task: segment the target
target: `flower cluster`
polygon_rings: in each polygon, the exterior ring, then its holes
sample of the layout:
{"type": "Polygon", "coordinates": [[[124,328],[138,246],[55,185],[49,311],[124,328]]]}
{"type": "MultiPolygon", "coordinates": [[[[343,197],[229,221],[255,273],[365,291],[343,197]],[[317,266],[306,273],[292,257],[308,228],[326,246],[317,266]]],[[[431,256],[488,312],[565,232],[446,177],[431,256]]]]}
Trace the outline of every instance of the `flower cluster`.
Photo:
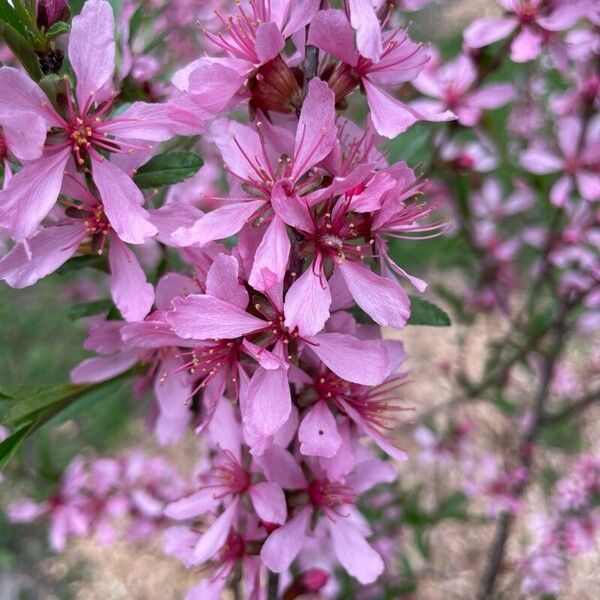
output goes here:
{"type": "MultiPolygon", "coordinates": [[[[423,425],[415,430],[423,464],[460,467],[460,492],[435,514],[408,513],[423,545],[421,526],[456,514],[466,497],[481,500],[488,518],[521,514],[548,390],[560,396],[579,393],[560,357],[538,343],[554,325],[536,306],[539,290],[548,282],[561,302],[556,337],[567,332],[566,315],[576,306],[576,327],[589,332],[600,323],[600,139],[598,57],[600,15],[595,1],[500,0],[502,17],[476,20],[465,30],[460,51],[453,59],[411,37],[393,3],[364,0],[240,0],[123,2],[116,15],[108,0],[88,0],[71,20],[67,2],[38,2],[25,36],[34,35],[30,54],[14,43],[0,71],[0,229],[8,248],[0,262],[0,278],[16,289],[30,286],[53,273],[94,268],[95,284],[111,296],[77,307],[89,326],[84,348],[94,354],[72,369],[69,397],[12,421],[2,413],[2,435],[33,431],[74,397],[118,378],[131,381],[134,396],[151,395],[147,421],[160,445],[176,444],[192,431],[198,436],[197,466],[188,482],[164,461],[134,451],[117,459],[73,460],[56,494],[45,502],[22,501],[7,508],[14,523],[49,517],[51,547],[61,551],[69,537],[91,535],[109,543],[127,516],[129,538],[163,532],[165,553],[202,570],[187,599],[215,599],[231,584],[248,598],[292,598],[315,593],[334,598],[340,588],[340,566],[372,598],[397,593],[385,587],[405,539],[397,481],[400,461],[407,458],[396,433],[404,412],[403,387],[408,378],[404,345],[383,335],[382,328],[404,329],[416,302],[428,286],[398,248],[447,233],[461,240],[475,264],[466,295],[438,287],[463,310],[497,310],[510,316],[533,272],[532,299],[513,319],[517,332],[496,348],[491,373],[503,352],[530,335],[516,359],[464,391],[473,400],[495,384],[497,405],[522,416],[513,461],[471,446],[472,419],[463,419],[442,437],[423,425]],[[502,397],[515,363],[526,364],[543,383],[538,415],[518,410],[502,397]],[[418,123],[429,129],[427,162],[419,167],[389,158],[390,141],[418,123]],[[542,76],[487,79],[505,59],[524,64],[542,57],[566,84],[559,92],[542,76]],[[513,136],[507,141],[493,131],[499,126],[513,136]]],[[[563,553],[577,554],[589,545],[596,528],[597,459],[587,457],[556,488],[556,515],[523,565],[525,593],[554,593],[562,580],[563,553]]],[[[420,10],[428,0],[403,0],[402,11],[420,10]]]]}
{"type": "Polygon", "coordinates": [[[123,534],[129,539],[140,539],[160,530],[165,520],[163,508],[187,490],[183,478],[161,457],[151,457],[138,450],[133,450],[117,458],[101,458],[89,460],[79,457],[73,460],[63,474],[59,487],[51,497],[42,502],[25,499],[9,504],[6,510],[9,520],[14,523],[28,523],[42,518],[49,520],[49,544],[54,551],[63,551],[70,537],[94,536],[101,544],[109,544],[123,534]]]}

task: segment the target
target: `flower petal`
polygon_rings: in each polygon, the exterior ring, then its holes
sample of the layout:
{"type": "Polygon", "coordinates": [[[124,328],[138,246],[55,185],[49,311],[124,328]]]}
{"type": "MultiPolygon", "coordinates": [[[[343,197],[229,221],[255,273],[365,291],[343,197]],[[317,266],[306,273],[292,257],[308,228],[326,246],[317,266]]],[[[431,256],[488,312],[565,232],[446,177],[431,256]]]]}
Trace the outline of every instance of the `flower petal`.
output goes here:
{"type": "Polygon", "coordinates": [[[238,512],[239,498],[235,498],[227,508],[211,525],[204,533],[196,545],[193,554],[198,563],[202,563],[211,558],[219,551],[226,541],[235,518],[238,512]]]}
{"type": "Polygon", "coordinates": [[[80,14],[72,19],[71,30],[69,37],[68,52],[69,60],[77,78],[76,90],[79,107],[83,109],[87,102],[93,98],[97,102],[103,101],[104,96],[97,96],[110,81],[115,67],[115,46],[114,35],[115,25],[112,8],[109,3],[104,0],[88,0],[84,4],[80,14]]]}
{"type": "Polygon", "coordinates": [[[62,226],[51,226],[43,229],[27,240],[29,254],[22,243],[17,243],[0,261],[0,278],[15,288],[23,288],[32,285],[45,276],[53,272],[78,251],[79,243],[85,236],[85,230],[82,222],[74,222],[74,223],[62,226]]]}
{"type": "Polygon", "coordinates": [[[321,360],[329,368],[345,380],[366,385],[376,385],[382,382],[389,373],[389,359],[386,351],[381,341],[371,340],[359,340],[349,335],[337,333],[320,333],[308,340],[311,344],[310,348],[321,360]],[[369,365],[368,369],[364,368],[365,364],[369,365]]]}
{"type": "Polygon", "coordinates": [[[43,219],[55,204],[61,188],[65,168],[70,155],[70,148],[61,151],[49,154],[29,163],[20,171],[11,177],[6,188],[0,192],[0,222],[10,230],[13,239],[22,240],[33,234],[43,219]]]}
{"type": "Polygon", "coordinates": [[[92,161],[92,171],[93,179],[100,193],[105,212],[113,228],[122,241],[134,244],[144,243],[147,238],[155,235],[158,230],[149,220],[149,213],[141,206],[145,201],[142,193],[129,176],[106,159],[92,161]]]}
{"type": "Polygon", "coordinates": [[[113,235],[110,240],[109,257],[109,263],[111,271],[111,293],[117,307],[126,321],[140,321],[148,314],[154,302],[154,287],[146,281],[146,276],[135,255],[118,237],[113,235]]]}
{"type": "Polygon", "coordinates": [[[263,544],[260,554],[262,560],[270,570],[277,573],[281,573],[287,570],[302,548],[304,542],[307,529],[312,511],[311,507],[305,507],[296,514],[292,519],[272,533],[263,544]]]}
{"type": "Polygon", "coordinates": [[[265,481],[251,485],[248,491],[253,506],[261,520],[267,523],[285,524],[287,517],[287,508],[285,496],[281,487],[273,483],[265,481]]]}
{"type": "Polygon", "coordinates": [[[247,390],[248,412],[246,416],[247,425],[251,433],[263,436],[272,435],[278,431],[288,419],[291,411],[291,397],[289,384],[286,371],[282,368],[269,370],[259,367],[252,377],[247,390]]]}
{"type": "Polygon", "coordinates": [[[350,261],[344,261],[336,265],[342,274],[350,292],[359,306],[380,325],[401,328],[405,326],[410,314],[410,301],[406,293],[400,285],[396,282],[373,273],[370,269],[359,263],[350,261]]]}
{"type": "Polygon", "coordinates": [[[332,301],[330,290],[326,278],[318,268],[315,274],[314,262],[310,264],[304,273],[294,282],[286,294],[284,306],[285,324],[291,332],[298,328],[298,333],[302,336],[311,336],[320,332],[330,315],[329,309],[332,301]]]}
{"type": "Polygon", "coordinates": [[[232,339],[262,329],[267,325],[265,321],[252,316],[240,308],[215,297],[201,294],[193,294],[184,299],[176,297],[173,301],[173,311],[166,314],[165,319],[179,336],[185,339],[193,338],[198,339],[232,339]]]}
{"type": "Polygon", "coordinates": [[[324,401],[321,400],[316,403],[302,419],[298,432],[298,438],[300,442],[300,451],[303,455],[310,456],[319,456],[331,458],[336,455],[342,443],[342,439],[338,431],[336,420],[324,401]]]}

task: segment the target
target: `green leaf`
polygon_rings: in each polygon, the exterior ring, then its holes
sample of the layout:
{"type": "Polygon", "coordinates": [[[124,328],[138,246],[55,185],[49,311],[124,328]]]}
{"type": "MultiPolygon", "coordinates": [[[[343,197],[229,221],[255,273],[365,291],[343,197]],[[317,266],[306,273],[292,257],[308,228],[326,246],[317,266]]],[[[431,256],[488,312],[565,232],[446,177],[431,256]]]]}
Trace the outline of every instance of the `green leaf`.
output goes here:
{"type": "Polygon", "coordinates": [[[442,327],[451,325],[451,320],[447,313],[432,303],[416,296],[409,296],[411,303],[411,315],[408,321],[408,325],[420,325],[442,327]]]}
{"type": "Polygon", "coordinates": [[[129,42],[131,43],[135,38],[143,21],[145,11],[145,7],[142,3],[136,10],[133,14],[130,20],[129,29],[129,42]]]}
{"type": "Polygon", "coordinates": [[[39,81],[43,75],[40,67],[38,58],[32,47],[22,34],[6,22],[0,20],[0,35],[15,55],[21,64],[35,81],[39,81]]]}
{"type": "Polygon", "coordinates": [[[439,520],[451,518],[458,519],[464,519],[466,516],[466,512],[468,501],[466,495],[461,492],[456,492],[441,502],[436,515],[436,519],[439,520]]]}
{"type": "Polygon", "coordinates": [[[138,170],[134,178],[135,183],[142,188],[156,188],[177,183],[182,181],[192,176],[199,170],[203,163],[201,157],[194,153],[188,152],[182,152],[178,153],[164,153],[156,156],[138,170]]]}
{"type": "Polygon", "coordinates": [[[60,267],[56,271],[60,276],[71,272],[78,271],[87,267],[92,267],[101,270],[107,270],[105,258],[103,256],[93,255],[87,255],[83,256],[79,256],[73,257],[67,261],[60,267]]]}
{"type": "Polygon", "coordinates": [[[106,299],[91,302],[72,305],[67,312],[68,318],[72,320],[77,320],[81,318],[109,312],[113,307],[113,301],[106,299]]]}
{"type": "Polygon", "coordinates": [[[70,25],[67,23],[62,21],[58,21],[51,26],[46,33],[46,40],[53,40],[60,36],[69,32],[70,30],[70,25]]]}
{"type": "Polygon", "coordinates": [[[0,418],[0,423],[12,428],[19,427],[41,417],[45,420],[54,414],[55,410],[75,399],[91,387],[85,383],[81,385],[67,384],[65,385],[37,386],[21,386],[12,392],[4,390],[11,396],[7,407],[3,401],[3,412],[0,418]]]}
{"type": "Polygon", "coordinates": [[[33,429],[35,425],[34,421],[23,426],[15,431],[0,443],[0,471],[4,470],[9,461],[13,458],[25,440],[28,435],[33,429]]]}

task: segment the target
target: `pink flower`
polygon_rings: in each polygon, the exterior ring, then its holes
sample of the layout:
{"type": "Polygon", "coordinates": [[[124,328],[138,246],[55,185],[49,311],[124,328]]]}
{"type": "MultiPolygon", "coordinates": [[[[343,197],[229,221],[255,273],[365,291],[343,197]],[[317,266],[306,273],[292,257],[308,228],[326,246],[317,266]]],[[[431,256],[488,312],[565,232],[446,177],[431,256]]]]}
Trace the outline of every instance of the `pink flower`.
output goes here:
{"type": "MultiPolygon", "coordinates": [[[[355,577],[363,584],[371,583],[382,573],[384,565],[381,557],[367,542],[365,538],[370,532],[370,528],[358,514],[353,506],[358,494],[380,482],[389,481],[395,477],[394,470],[390,464],[369,457],[358,461],[349,476],[346,484],[332,482],[319,474],[318,469],[313,480],[307,482],[299,471],[297,484],[307,493],[308,504],[298,509],[290,520],[270,534],[261,549],[261,558],[270,570],[280,573],[287,570],[304,545],[313,512],[318,510],[322,511],[336,557],[349,574],[355,577]],[[369,483],[362,481],[360,475],[365,469],[370,471],[369,483]]],[[[277,459],[269,457],[265,460],[277,459]]]]}
{"type": "Polygon", "coordinates": [[[412,83],[415,88],[426,95],[437,99],[435,100],[416,100],[410,105],[414,108],[432,113],[438,113],[448,110],[456,114],[459,122],[463,125],[471,127],[478,123],[484,110],[499,108],[514,99],[515,95],[514,87],[508,83],[489,84],[482,86],[477,85],[478,71],[471,58],[463,54],[459,54],[457,58],[443,65],[436,64],[438,61],[431,61],[412,83]]]}
{"type": "MultiPolygon", "coordinates": [[[[398,100],[384,90],[382,86],[397,86],[416,77],[429,59],[423,46],[416,44],[409,39],[406,33],[399,31],[393,32],[383,39],[380,59],[376,61],[362,54],[354,48],[353,33],[351,25],[343,11],[335,10],[325,10],[319,12],[312,21],[309,31],[308,42],[340,60],[340,64],[328,75],[327,80],[335,95],[336,103],[340,102],[351,92],[359,86],[364,89],[371,112],[371,118],[378,133],[389,138],[395,137],[419,120],[442,121],[453,119],[455,115],[448,111],[436,114],[420,110],[398,100]]],[[[376,56],[379,52],[372,49],[369,53],[376,56]]],[[[374,39],[369,33],[368,40],[374,39]]]]}
{"type": "Polygon", "coordinates": [[[592,8],[593,3],[586,0],[581,0],[570,3],[558,4],[555,8],[547,10],[546,5],[542,0],[498,0],[498,2],[509,14],[499,18],[486,18],[477,20],[467,27],[464,33],[464,40],[467,47],[472,48],[480,48],[486,46],[517,33],[510,45],[511,59],[516,62],[525,62],[536,59],[540,55],[543,45],[551,38],[553,33],[567,29],[573,25],[581,18],[585,17],[592,8]]]}
{"type": "Polygon", "coordinates": [[[154,291],[152,285],[147,283],[145,274],[135,255],[120,239],[109,222],[102,203],[89,192],[82,178],[67,174],[63,183],[63,192],[81,203],[75,204],[64,202],[67,208],[65,216],[39,230],[30,237],[16,244],[11,251],[0,260],[0,278],[16,288],[28,287],[56,270],[77,252],[81,243],[89,237],[91,247],[101,254],[108,241],[108,260],[111,272],[111,291],[115,304],[127,322],[145,318],[154,303],[154,291]]]}
{"type": "Polygon", "coordinates": [[[114,23],[111,6],[104,0],[89,0],[85,4],[81,14],[74,18],[69,39],[69,58],[77,78],[75,102],[69,82],[65,78],[66,113],[64,117],[56,112],[43,91],[21,71],[8,67],[0,68],[0,124],[11,132],[25,119],[32,124],[26,141],[13,141],[15,156],[25,162],[23,169],[12,177],[6,189],[0,192],[0,223],[9,229],[14,239],[21,240],[30,237],[57,201],[66,167],[74,162],[75,168],[90,163],[93,178],[111,225],[122,240],[131,243],[140,243],[157,232],[148,220],[148,214],[142,207],[145,198],[128,175],[116,163],[105,158],[100,152],[119,153],[148,149],[148,143],[165,140],[172,136],[172,128],[166,113],[166,105],[152,105],[137,101],[117,117],[106,117],[115,96],[111,90],[115,56],[114,23]],[[45,144],[47,129],[53,130],[45,144]]]}
{"type": "Polygon", "coordinates": [[[556,127],[556,134],[561,155],[540,146],[531,146],[521,156],[521,163],[525,169],[533,173],[542,174],[561,172],[561,177],[554,183],[550,195],[552,202],[558,206],[564,206],[569,200],[575,183],[579,192],[584,199],[590,201],[600,200],[600,176],[597,172],[600,161],[600,118],[593,118],[584,134],[582,120],[576,117],[562,117],[556,127]]]}

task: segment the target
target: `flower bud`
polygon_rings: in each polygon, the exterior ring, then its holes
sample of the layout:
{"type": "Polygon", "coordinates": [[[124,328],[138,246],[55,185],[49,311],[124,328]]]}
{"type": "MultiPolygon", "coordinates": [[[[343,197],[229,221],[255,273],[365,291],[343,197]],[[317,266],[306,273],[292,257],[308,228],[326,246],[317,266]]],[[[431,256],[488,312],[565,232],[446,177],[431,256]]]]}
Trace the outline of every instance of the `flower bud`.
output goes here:
{"type": "Polygon", "coordinates": [[[37,23],[38,27],[47,29],[57,22],[68,18],[68,4],[67,0],[38,0],[37,5],[37,23]]]}

